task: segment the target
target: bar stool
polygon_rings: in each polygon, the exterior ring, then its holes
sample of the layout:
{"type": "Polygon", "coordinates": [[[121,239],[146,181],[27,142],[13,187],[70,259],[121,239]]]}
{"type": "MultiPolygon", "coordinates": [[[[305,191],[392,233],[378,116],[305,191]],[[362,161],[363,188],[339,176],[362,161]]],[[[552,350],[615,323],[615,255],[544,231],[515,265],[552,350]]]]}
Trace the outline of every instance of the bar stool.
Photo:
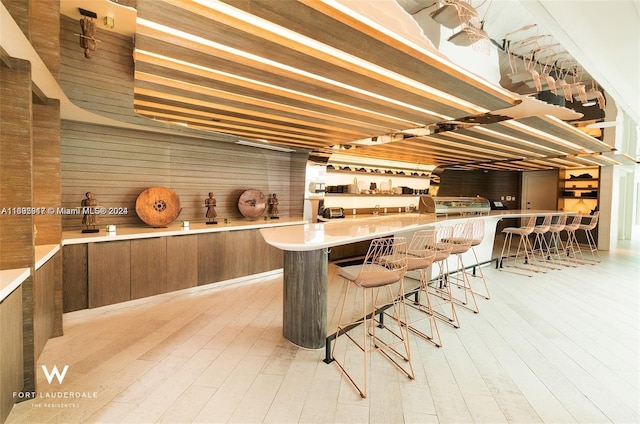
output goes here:
{"type": "Polygon", "coordinates": [[[566,225],[567,215],[566,213],[563,213],[558,216],[556,223],[552,222],[549,230],[550,234],[550,238],[549,242],[551,254],[556,256],[559,264],[563,265],[563,260],[562,256],[564,252],[564,245],[560,236],[560,234],[564,229],[566,225]]]}
{"type": "Polygon", "coordinates": [[[564,229],[567,234],[567,239],[565,244],[565,248],[566,256],[568,261],[572,267],[577,267],[578,263],[578,254],[582,256],[581,248],[577,241],[576,232],[581,224],[582,218],[582,213],[578,212],[572,219],[571,223],[567,224],[564,229]]]}
{"type": "Polygon", "coordinates": [[[599,211],[595,211],[591,217],[590,221],[586,224],[580,224],[578,228],[579,230],[583,230],[585,232],[585,236],[587,240],[591,255],[591,260],[593,264],[601,262],[598,249],[597,244],[594,237],[592,232],[595,228],[598,222],[599,211]]]}
{"type": "Polygon", "coordinates": [[[453,247],[453,226],[440,226],[436,227],[435,244],[436,255],[434,261],[438,266],[439,273],[434,284],[430,285],[430,292],[444,301],[436,304],[432,303],[432,310],[435,317],[444,322],[451,325],[456,329],[460,326],[451,290],[451,286],[448,282],[449,271],[448,266],[448,259],[451,254],[453,247]],[[436,309],[439,305],[450,309],[451,313],[449,315],[436,309]]]}
{"type": "Polygon", "coordinates": [[[479,263],[478,257],[476,252],[475,247],[481,244],[484,238],[485,223],[483,219],[473,219],[472,222],[472,235],[471,250],[474,256],[477,266],[474,270],[473,276],[477,277],[475,270],[477,268],[479,276],[484,284],[484,294],[479,292],[475,291],[475,293],[483,296],[487,301],[491,297],[489,289],[481,267],[479,263]]]}
{"type": "Polygon", "coordinates": [[[408,336],[408,331],[401,320],[407,318],[403,281],[407,268],[407,243],[405,237],[392,237],[372,240],[363,264],[340,268],[339,273],[344,279],[346,287],[333,347],[333,359],[345,375],[358,391],[362,398],[366,398],[368,390],[368,357],[371,352],[379,351],[386,358],[392,362],[410,379],[414,380],[415,376],[411,360],[408,336]],[[349,373],[346,368],[348,341],[353,342],[363,354],[363,365],[362,386],[356,382],[356,376],[349,373]],[[362,290],[362,309],[360,318],[343,322],[350,286],[362,290]],[[375,316],[388,308],[393,308],[394,329],[390,327],[375,316]],[[344,349],[345,361],[341,363],[336,357],[338,342],[342,335],[346,336],[347,344],[344,349]],[[362,330],[363,336],[362,343],[349,333],[356,329],[362,330]],[[379,296],[382,290],[387,291],[388,299],[384,304],[379,296]],[[391,288],[397,284],[397,291],[391,288]]]}
{"type": "Polygon", "coordinates": [[[500,271],[504,270],[505,264],[506,262],[508,267],[508,260],[511,255],[511,249],[512,239],[514,235],[520,236],[517,250],[513,260],[514,267],[518,267],[516,264],[520,258],[522,253],[525,265],[529,266],[524,269],[529,271],[527,275],[531,277],[533,275],[533,271],[538,272],[538,268],[533,261],[533,249],[529,237],[533,232],[536,222],[537,216],[532,216],[525,219],[525,224],[520,227],[508,227],[502,230],[505,235],[503,246],[500,259],[500,271]],[[505,258],[505,250],[507,254],[506,261],[505,258]]]}
{"type": "Polygon", "coordinates": [[[449,272],[448,281],[463,291],[464,298],[453,296],[453,301],[462,306],[469,309],[475,313],[479,312],[478,306],[475,297],[463,259],[463,254],[470,250],[473,239],[473,220],[466,221],[468,222],[456,224],[453,229],[452,241],[453,243],[451,254],[456,255],[457,261],[457,269],[455,274],[449,272]],[[468,300],[471,299],[472,306],[468,300]]]}
{"type": "Polygon", "coordinates": [[[540,251],[540,256],[543,268],[557,269],[553,260],[549,243],[545,235],[549,232],[551,227],[552,215],[549,214],[544,217],[543,222],[539,225],[534,225],[533,234],[535,234],[534,241],[532,245],[534,260],[536,251],[540,251]]]}
{"type": "Polygon", "coordinates": [[[421,318],[415,319],[408,318],[404,323],[410,331],[438,347],[442,346],[441,338],[437,325],[437,320],[434,313],[428,287],[429,279],[428,272],[435,260],[438,252],[436,244],[437,236],[437,228],[428,228],[430,229],[416,231],[410,241],[407,255],[408,259],[408,271],[419,271],[420,279],[420,285],[416,291],[413,303],[407,300],[406,305],[424,314],[421,318]],[[429,332],[427,333],[418,328],[414,325],[425,320],[429,321],[429,332]]]}

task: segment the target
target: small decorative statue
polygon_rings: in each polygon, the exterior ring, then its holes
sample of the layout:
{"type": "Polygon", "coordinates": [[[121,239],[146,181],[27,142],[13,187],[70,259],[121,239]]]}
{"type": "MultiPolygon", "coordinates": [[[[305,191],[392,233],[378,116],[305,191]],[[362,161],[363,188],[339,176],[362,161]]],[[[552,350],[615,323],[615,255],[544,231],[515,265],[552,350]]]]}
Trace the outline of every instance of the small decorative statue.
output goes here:
{"type": "Polygon", "coordinates": [[[206,213],[206,217],[208,220],[205,224],[217,224],[217,221],[215,219],[217,215],[215,208],[217,204],[216,199],[213,197],[214,193],[209,191],[208,197],[205,201],[205,206],[207,209],[206,213]]]}
{"type": "Polygon", "coordinates": [[[98,221],[97,213],[96,209],[98,205],[98,201],[94,198],[92,192],[86,192],[85,197],[81,203],[83,215],[82,223],[85,228],[81,231],[84,233],[95,233],[100,231],[96,227],[99,222],[98,221]]]}
{"type": "Polygon", "coordinates": [[[279,201],[275,192],[274,194],[273,192],[272,196],[269,201],[270,207],[271,208],[270,217],[273,219],[278,219],[279,217],[279,207],[278,209],[279,201]]]}

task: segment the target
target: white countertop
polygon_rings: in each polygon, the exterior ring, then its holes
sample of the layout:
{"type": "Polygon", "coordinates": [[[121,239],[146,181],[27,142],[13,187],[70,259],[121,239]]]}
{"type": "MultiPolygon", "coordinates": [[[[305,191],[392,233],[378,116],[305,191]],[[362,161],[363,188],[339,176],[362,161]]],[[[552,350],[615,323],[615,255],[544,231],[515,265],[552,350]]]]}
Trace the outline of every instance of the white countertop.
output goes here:
{"type": "Polygon", "coordinates": [[[0,270],[0,303],[7,297],[27,279],[30,275],[30,268],[23,268],[19,269],[0,270]]]}
{"type": "Polygon", "coordinates": [[[337,246],[410,231],[463,219],[489,219],[497,221],[506,218],[516,218],[534,215],[544,216],[549,214],[558,215],[565,212],[559,211],[509,210],[502,211],[492,211],[488,214],[481,215],[463,216],[458,215],[446,217],[429,214],[405,213],[374,216],[369,215],[330,220],[326,222],[313,223],[277,228],[264,228],[259,231],[267,243],[282,250],[291,251],[308,251],[337,246]]]}
{"type": "Polygon", "coordinates": [[[184,229],[177,223],[165,228],[141,227],[129,227],[117,226],[115,234],[111,234],[107,233],[104,227],[101,227],[99,233],[82,233],[81,230],[71,231],[64,231],[62,234],[62,246],[87,243],[139,239],[169,236],[177,236],[240,230],[257,229],[261,229],[267,227],[276,227],[305,224],[307,221],[300,218],[278,218],[280,219],[258,220],[253,221],[243,220],[236,220],[229,223],[219,220],[217,224],[208,225],[202,222],[191,222],[189,228],[184,229]]]}
{"type": "Polygon", "coordinates": [[[49,245],[37,245],[34,247],[35,265],[35,269],[37,270],[56,254],[60,249],[60,244],[51,244],[49,245]]]}

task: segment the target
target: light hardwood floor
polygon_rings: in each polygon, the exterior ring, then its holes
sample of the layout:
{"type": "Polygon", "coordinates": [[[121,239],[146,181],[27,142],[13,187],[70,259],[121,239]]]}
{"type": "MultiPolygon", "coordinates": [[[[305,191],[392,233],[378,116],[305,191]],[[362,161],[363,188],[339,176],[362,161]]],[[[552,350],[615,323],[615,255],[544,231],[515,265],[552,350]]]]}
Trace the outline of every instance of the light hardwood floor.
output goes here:
{"type": "MultiPolygon", "coordinates": [[[[239,284],[196,288],[101,308],[70,313],[64,316],[65,336],[48,341],[37,367],[70,366],[62,383],[48,383],[42,371],[38,371],[39,396],[50,396],[16,404],[7,423],[280,423],[404,423],[638,423],[640,419],[640,341],[640,254],[637,245],[628,245],[603,254],[603,262],[528,277],[484,267],[493,296],[491,300],[479,299],[480,314],[459,310],[461,329],[440,325],[444,347],[438,348],[412,336],[411,344],[416,380],[410,381],[379,355],[373,355],[369,398],[362,399],[334,365],[321,362],[325,351],[296,348],[282,337],[282,277],[279,273],[239,284]],[[51,397],[78,393],[97,397],[77,399],[51,397]]],[[[334,325],[342,285],[334,266],[330,266],[329,299],[329,326],[334,325]]]]}

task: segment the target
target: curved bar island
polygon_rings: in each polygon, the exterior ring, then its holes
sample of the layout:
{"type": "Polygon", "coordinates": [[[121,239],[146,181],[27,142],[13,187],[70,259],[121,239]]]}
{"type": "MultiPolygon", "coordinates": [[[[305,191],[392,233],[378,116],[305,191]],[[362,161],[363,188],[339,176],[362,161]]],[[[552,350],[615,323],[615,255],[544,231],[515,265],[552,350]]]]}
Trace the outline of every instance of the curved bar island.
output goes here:
{"type": "MultiPolygon", "coordinates": [[[[427,227],[454,223],[461,220],[474,219],[481,219],[485,221],[485,236],[482,243],[476,249],[479,263],[490,262],[498,221],[507,218],[518,218],[534,215],[539,216],[563,213],[556,211],[508,211],[494,211],[484,215],[438,217],[434,214],[418,214],[412,213],[360,218],[348,218],[326,222],[274,228],[264,228],[260,231],[266,243],[284,251],[283,300],[283,332],[285,337],[298,346],[313,349],[324,348],[327,335],[327,277],[328,253],[332,247],[393,235],[410,237],[413,232],[427,227]]],[[[469,258],[465,257],[465,264],[475,265],[475,259],[471,254],[469,258]]]]}

